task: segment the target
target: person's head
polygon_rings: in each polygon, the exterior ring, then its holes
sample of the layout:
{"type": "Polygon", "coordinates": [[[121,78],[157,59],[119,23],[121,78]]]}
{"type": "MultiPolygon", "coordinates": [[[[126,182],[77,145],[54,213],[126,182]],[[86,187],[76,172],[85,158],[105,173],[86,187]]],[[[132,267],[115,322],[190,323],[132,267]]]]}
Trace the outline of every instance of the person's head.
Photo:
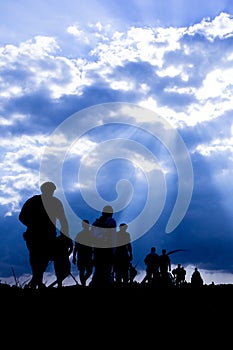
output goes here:
{"type": "Polygon", "coordinates": [[[166,253],[166,249],[162,249],[162,254],[165,255],[166,253]]]}
{"type": "Polygon", "coordinates": [[[120,231],[126,231],[128,227],[129,226],[125,223],[121,223],[119,226],[120,231]]]}
{"type": "Polygon", "coordinates": [[[40,187],[40,188],[42,195],[47,196],[52,196],[54,192],[56,189],[56,185],[52,182],[51,182],[47,181],[49,182],[44,182],[40,187]]]}
{"type": "Polygon", "coordinates": [[[113,214],[113,210],[112,206],[108,205],[107,205],[103,208],[102,213],[102,215],[107,216],[112,216],[113,214]]]}
{"type": "Polygon", "coordinates": [[[155,253],[156,252],[156,248],[154,247],[155,246],[151,247],[151,253],[155,253]]]}

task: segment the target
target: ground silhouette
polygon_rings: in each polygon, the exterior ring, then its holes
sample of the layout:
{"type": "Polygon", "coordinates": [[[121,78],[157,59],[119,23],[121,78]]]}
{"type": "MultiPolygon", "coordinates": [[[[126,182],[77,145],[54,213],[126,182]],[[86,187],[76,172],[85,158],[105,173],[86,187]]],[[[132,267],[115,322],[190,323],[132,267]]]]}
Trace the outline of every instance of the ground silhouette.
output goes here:
{"type": "Polygon", "coordinates": [[[233,310],[233,305],[232,301],[233,291],[233,284],[205,285],[199,288],[192,288],[190,283],[183,287],[158,287],[147,285],[142,285],[136,282],[127,286],[95,287],[76,285],[59,288],[46,288],[41,290],[21,288],[4,284],[0,284],[0,297],[1,309],[11,310],[20,315],[26,312],[32,317],[42,310],[49,313],[54,311],[65,312],[68,318],[72,316],[74,312],[74,307],[68,308],[69,302],[74,306],[77,302],[77,313],[81,314],[86,313],[96,315],[97,311],[102,312],[111,312],[113,309],[115,314],[139,312],[145,314],[149,312],[169,315],[169,320],[176,320],[183,317],[187,320],[197,317],[211,321],[213,317],[226,317],[226,311],[231,317],[233,310]]]}
{"type": "Polygon", "coordinates": [[[88,347],[97,347],[106,348],[110,346],[118,347],[127,346],[131,348],[138,347],[145,349],[151,347],[151,343],[162,343],[164,348],[173,348],[178,345],[185,349],[193,347],[204,348],[219,344],[221,348],[231,342],[231,318],[233,311],[232,297],[233,293],[233,285],[205,285],[200,288],[194,289],[188,284],[183,288],[156,288],[148,285],[134,284],[122,287],[118,286],[101,288],[77,285],[58,288],[47,288],[39,290],[25,289],[14,286],[1,286],[0,295],[2,335],[10,334],[9,343],[26,347],[26,345],[45,346],[52,348],[59,347],[63,344],[69,346],[80,346],[85,342],[88,347]]]}

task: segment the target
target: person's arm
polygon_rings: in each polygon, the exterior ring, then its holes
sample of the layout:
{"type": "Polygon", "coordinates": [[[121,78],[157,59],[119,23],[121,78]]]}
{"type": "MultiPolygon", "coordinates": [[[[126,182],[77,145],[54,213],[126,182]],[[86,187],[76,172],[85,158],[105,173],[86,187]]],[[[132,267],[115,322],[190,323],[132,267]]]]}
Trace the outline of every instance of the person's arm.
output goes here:
{"type": "Polygon", "coordinates": [[[128,246],[129,258],[131,262],[133,259],[132,247],[131,243],[128,243],[128,246]]]}
{"type": "Polygon", "coordinates": [[[60,231],[65,235],[69,237],[69,228],[68,221],[65,214],[64,208],[61,202],[60,203],[59,210],[58,219],[60,223],[60,231]]]}
{"type": "Polygon", "coordinates": [[[72,253],[74,248],[73,241],[69,238],[68,254],[70,256],[72,253]]]}
{"type": "Polygon", "coordinates": [[[169,271],[171,271],[171,261],[169,257],[168,258],[168,263],[169,271]]]}
{"type": "Polygon", "coordinates": [[[73,252],[73,256],[72,261],[75,265],[77,261],[77,256],[78,246],[76,240],[75,242],[73,252]]]}

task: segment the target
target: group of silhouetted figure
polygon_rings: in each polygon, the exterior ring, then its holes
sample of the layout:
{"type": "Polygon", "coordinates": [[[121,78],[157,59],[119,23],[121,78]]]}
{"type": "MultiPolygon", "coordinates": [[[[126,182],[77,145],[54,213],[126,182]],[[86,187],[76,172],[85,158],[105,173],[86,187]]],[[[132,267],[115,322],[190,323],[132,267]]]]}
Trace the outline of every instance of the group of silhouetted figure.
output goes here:
{"type": "MultiPolygon", "coordinates": [[[[54,196],[55,183],[47,181],[40,186],[41,194],[35,195],[27,200],[23,205],[19,215],[19,220],[27,227],[23,235],[29,254],[29,260],[32,274],[32,278],[26,286],[33,289],[39,289],[47,287],[43,282],[44,274],[50,262],[53,261],[56,281],[49,286],[62,287],[65,279],[71,275],[78,284],[71,272],[71,262],[77,266],[81,286],[89,286],[124,286],[134,284],[137,273],[136,267],[132,264],[133,254],[130,235],[127,223],[122,223],[117,227],[116,221],[113,217],[113,209],[109,204],[104,207],[100,216],[91,225],[88,219],[83,219],[81,231],[76,234],[74,241],[70,238],[69,227],[62,202],[54,196]],[[60,234],[57,236],[57,221],[60,225],[60,234]]],[[[156,247],[151,247],[151,251],[145,256],[146,274],[141,283],[143,285],[168,285],[181,286],[186,283],[186,271],[180,264],[171,271],[171,259],[164,248],[159,256],[156,251],[156,247]]],[[[203,285],[203,279],[196,267],[191,278],[191,286],[198,287],[203,285]]]]}
{"type": "MultiPolygon", "coordinates": [[[[173,285],[179,287],[187,285],[186,276],[186,271],[182,265],[178,263],[177,267],[171,270],[171,260],[168,253],[167,253],[166,249],[162,249],[161,255],[157,254],[156,247],[152,246],[150,251],[145,257],[144,262],[146,266],[146,274],[141,283],[146,284],[158,286],[166,286],[173,285]]],[[[203,280],[200,273],[196,266],[191,277],[191,287],[199,287],[203,285],[203,280]]]]}

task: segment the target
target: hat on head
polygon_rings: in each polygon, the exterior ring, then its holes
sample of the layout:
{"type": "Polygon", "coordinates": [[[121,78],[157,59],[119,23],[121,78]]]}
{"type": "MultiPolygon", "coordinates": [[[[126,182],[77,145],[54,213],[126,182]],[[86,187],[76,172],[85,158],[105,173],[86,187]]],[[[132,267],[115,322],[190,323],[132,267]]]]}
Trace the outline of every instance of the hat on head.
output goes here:
{"type": "Polygon", "coordinates": [[[108,205],[104,207],[102,211],[104,213],[113,214],[113,210],[112,206],[108,205]]]}

